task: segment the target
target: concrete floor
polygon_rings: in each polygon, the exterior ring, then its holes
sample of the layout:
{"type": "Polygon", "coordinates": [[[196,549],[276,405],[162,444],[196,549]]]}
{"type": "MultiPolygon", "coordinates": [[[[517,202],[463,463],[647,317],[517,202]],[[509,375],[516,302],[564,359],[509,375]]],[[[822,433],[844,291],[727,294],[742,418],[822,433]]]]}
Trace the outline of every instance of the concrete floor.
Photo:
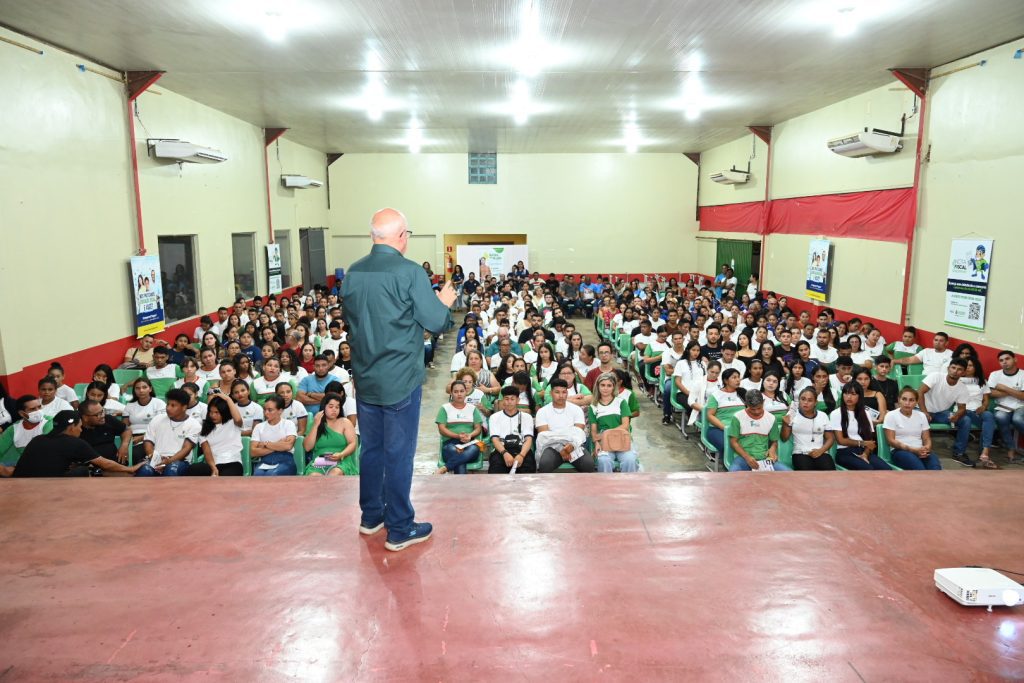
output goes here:
{"type": "Polygon", "coordinates": [[[412,489],[419,519],[435,523],[433,539],[398,554],[383,550],[384,537],[358,535],[358,481],[354,478],[12,480],[4,483],[0,504],[0,572],[5,577],[0,616],[0,680],[7,681],[708,681],[984,681],[1024,679],[1024,608],[961,607],[934,588],[933,569],[974,564],[1024,571],[1019,494],[1024,472],[991,477],[959,471],[738,476],[692,473],[625,476],[418,477],[412,489]]]}
{"type": "MultiPolygon", "coordinates": [[[[637,395],[640,405],[640,417],[633,421],[633,437],[644,472],[661,472],[706,471],[707,460],[699,446],[699,434],[685,440],[677,427],[661,425],[661,408],[641,393],[637,395]]],[[[448,334],[441,342],[435,354],[435,368],[427,371],[427,378],[423,388],[423,398],[418,445],[414,470],[418,474],[430,474],[436,470],[438,451],[438,432],[434,421],[439,407],[448,400],[444,390],[451,377],[449,369],[454,350],[455,334],[448,334]]],[[[951,458],[953,438],[951,433],[935,433],[933,437],[933,446],[940,457],[944,469],[955,470],[967,469],[951,458]]],[[[583,343],[597,345],[599,339],[592,320],[580,318],[572,320],[585,339],[583,343]]],[[[992,451],[993,460],[1005,465],[1005,450],[999,448],[992,451]]],[[[977,441],[971,441],[968,452],[972,459],[977,459],[979,449],[977,441]]],[[[997,473],[989,471],[974,470],[981,476],[997,473]]],[[[455,320],[461,323],[463,313],[454,315],[455,320]]]]}

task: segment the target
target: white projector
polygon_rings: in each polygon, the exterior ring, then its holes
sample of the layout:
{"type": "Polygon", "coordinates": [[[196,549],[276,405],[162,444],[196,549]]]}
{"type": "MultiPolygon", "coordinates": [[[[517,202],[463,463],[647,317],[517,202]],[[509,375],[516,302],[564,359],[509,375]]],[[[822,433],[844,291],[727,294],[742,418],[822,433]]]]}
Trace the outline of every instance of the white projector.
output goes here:
{"type": "Polygon", "coordinates": [[[961,605],[970,606],[988,606],[990,610],[992,606],[1013,606],[1024,603],[1024,586],[1010,579],[994,569],[963,567],[938,569],[934,573],[935,586],[961,605]]]}

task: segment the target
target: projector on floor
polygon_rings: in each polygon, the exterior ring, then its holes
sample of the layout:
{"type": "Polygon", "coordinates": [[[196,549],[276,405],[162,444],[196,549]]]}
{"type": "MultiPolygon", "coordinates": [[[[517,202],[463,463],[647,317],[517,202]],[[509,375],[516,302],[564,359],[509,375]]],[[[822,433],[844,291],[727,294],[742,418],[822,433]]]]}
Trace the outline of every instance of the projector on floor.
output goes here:
{"type": "Polygon", "coordinates": [[[963,567],[938,569],[934,573],[935,586],[961,605],[970,606],[1013,606],[1024,603],[1024,586],[1010,579],[993,569],[963,567]]]}

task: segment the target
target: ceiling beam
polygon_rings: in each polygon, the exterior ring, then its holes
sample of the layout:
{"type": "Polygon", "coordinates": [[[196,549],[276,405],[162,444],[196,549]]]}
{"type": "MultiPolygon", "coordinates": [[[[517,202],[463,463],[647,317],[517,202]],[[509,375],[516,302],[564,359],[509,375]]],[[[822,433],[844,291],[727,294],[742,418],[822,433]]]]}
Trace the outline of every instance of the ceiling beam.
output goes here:
{"type": "Polygon", "coordinates": [[[699,167],[701,154],[698,152],[696,153],[690,152],[688,153],[683,153],[689,160],[699,167]]]}
{"type": "Polygon", "coordinates": [[[895,68],[890,70],[892,75],[920,98],[924,98],[927,92],[930,69],[924,68],[895,68]]]}
{"type": "Polygon", "coordinates": [[[164,75],[165,71],[127,71],[125,74],[125,82],[128,95],[128,101],[132,102],[164,75]]]}
{"type": "Polygon", "coordinates": [[[327,167],[329,167],[336,161],[341,158],[345,154],[342,152],[336,152],[332,153],[327,153],[326,157],[327,161],[327,167]]]}
{"type": "Polygon", "coordinates": [[[761,126],[755,125],[753,126],[748,126],[748,130],[760,139],[766,144],[770,144],[771,142],[772,126],[761,126]]]}
{"type": "Polygon", "coordinates": [[[265,136],[265,146],[269,146],[276,141],[287,132],[288,128],[264,128],[265,136]]]}

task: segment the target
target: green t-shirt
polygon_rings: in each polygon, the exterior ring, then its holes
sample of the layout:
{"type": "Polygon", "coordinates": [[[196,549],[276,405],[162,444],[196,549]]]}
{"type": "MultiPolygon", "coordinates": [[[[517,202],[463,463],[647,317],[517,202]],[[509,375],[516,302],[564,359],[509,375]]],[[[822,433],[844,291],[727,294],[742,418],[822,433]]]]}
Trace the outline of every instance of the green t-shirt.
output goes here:
{"type": "Polygon", "coordinates": [[[729,429],[730,437],[736,437],[740,445],[748,455],[759,461],[766,458],[771,442],[779,440],[781,428],[781,420],[766,411],[760,418],[754,419],[745,410],[741,410],[734,413],[730,419],[725,423],[729,429]]]}
{"type": "Polygon", "coordinates": [[[740,398],[737,392],[727,392],[720,390],[715,390],[707,402],[707,410],[716,409],[715,415],[720,422],[724,425],[728,424],[728,420],[739,410],[743,409],[744,405],[742,398],[740,398]]]}
{"type": "Polygon", "coordinates": [[[588,421],[598,426],[598,433],[621,426],[623,422],[623,418],[630,418],[631,412],[626,402],[621,397],[617,396],[607,405],[595,402],[588,407],[588,421]]]}
{"type": "Polygon", "coordinates": [[[483,416],[475,406],[467,403],[462,409],[455,408],[451,403],[446,403],[440,408],[434,423],[444,425],[447,429],[457,434],[467,434],[472,433],[476,425],[483,423],[483,416]]]}
{"type": "Polygon", "coordinates": [[[635,413],[639,413],[639,404],[637,399],[635,393],[627,389],[623,389],[623,392],[618,395],[625,401],[628,407],[628,413],[631,417],[635,413]]]}

